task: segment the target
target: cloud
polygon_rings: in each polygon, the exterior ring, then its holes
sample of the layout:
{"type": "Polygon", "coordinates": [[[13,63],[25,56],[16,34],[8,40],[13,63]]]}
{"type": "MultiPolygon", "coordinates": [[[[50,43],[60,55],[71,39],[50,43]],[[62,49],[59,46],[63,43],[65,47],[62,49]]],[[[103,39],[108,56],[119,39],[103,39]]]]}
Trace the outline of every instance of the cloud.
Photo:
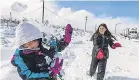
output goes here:
{"type": "MultiPolygon", "coordinates": [[[[116,18],[111,16],[107,16],[107,14],[103,13],[102,14],[102,15],[97,16],[94,14],[90,12],[83,9],[81,10],[75,11],[74,12],[72,8],[69,7],[65,8],[67,7],[60,8],[58,4],[54,1],[45,1],[45,20],[49,20],[49,23],[52,24],[64,26],[69,23],[75,28],[85,29],[85,19],[86,15],[88,17],[87,24],[87,30],[95,32],[95,26],[96,28],[102,23],[106,23],[111,32],[114,33],[115,29],[115,25],[118,23],[122,23],[120,24],[118,24],[116,28],[117,30],[117,32],[122,32],[123,29],[128,28],[135,27],[139,26],[139,21],[133,18],[127,17],[116,17],[116,18]],[[50,12],[51,11],[53,12],[50,12]],[[59,16],[56,16],[57,15],[59,16]]],[[[40,21],[41,21],[42,17],[41,19],[42,13],[42,9],[40,9],[36,11],[33,10],[35,10],[41,7],[42,7],[42,2],[39,0],[20,0],[20,2],[25,4],[28,5],[28,6],[27,10],[21,13],[11,12],[13,13],[13,17],[19,18],[23,18],[24,17],[36,19],[40,21]],[[33,11],[35,12],[32,12],[33,11]]],[[[14,2],[18,0],[3,0],[5,1],[6,2],[4,3],[9,4],[4,6],[2,10],[4,10],[1,12],[5,15],[9,15],[10,9],[10,5],[14,2]],[[7,1],[9,2],[7,3],[6,3],[7,1]]]]}
{"type": "Polygon", "coordinates": [[[105,23],[109,26],[108,27],[113,34],[115,31],[115,24],[116,26],[117,32],[122,32],[123,29],[128,28],[133,28],[139,26],[139,21],[133,18],[127,17],[118,17],[114,18],[111,16],[107,16],[106,14],[102,14],[102,16],[100,15],[101,16],[97,16],[94,14],[85,10],[80,10],[73,12],[71,8],[63,8],[59,11],[59,15],[71,21],[72,22],[67,21],[67,22],[65,20],[65,23],[68,23],[68,22],[72,24],[74,26],[72,27],[78,28],[85,29],[85,16],[89,17],[88,18],[87,23],[87,30],[95,31],[95,27],[98,27],[101,23],[105,23]],[[116,25],[117,23],[122,23],[117,25],[116,25]]]}

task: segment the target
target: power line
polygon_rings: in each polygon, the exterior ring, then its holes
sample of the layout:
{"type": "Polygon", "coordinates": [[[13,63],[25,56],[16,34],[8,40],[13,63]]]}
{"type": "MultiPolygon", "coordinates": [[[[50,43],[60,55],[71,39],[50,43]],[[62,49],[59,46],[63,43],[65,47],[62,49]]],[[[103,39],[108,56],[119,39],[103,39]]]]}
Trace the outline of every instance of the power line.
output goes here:
{"type": "MultiPolygon", "coordinates": [[[[70,22],[72,22],[74,21],[71,21],[62,17],[50,10],[45,7],[45,9],[57,16],[61,18],[70,22]]],[[[74,22],[74,23],[75,23],[76,22],[74,22]]]]}
{"type": "Polygon", "coordinates": [[[44,9],[46,9],[50,12],[59,17],[70,22],[71,22],[71,21],[62,17],[57,14],[46,8],[44,9]]]}
{"type": "MultiPolygon", "coordinates": [[[[45,9],[57,16],[69,22],[76,23],[78,22],[74,22],[64,18],[60,16],[54,12],[45,7],[43,8],[45,9]]],[[[38,8],[32,11],[25,13],[23,14],[28,14],[39,10],[44,7],[39,7],[41,8],[38,8]]]]}
{"type": "Polygon", "coordinates": [[[38,8],[32,11],[25,13],[23,14],[28,14],[36,11],[42,8],[41,6],[40,8],[38,8]]]}

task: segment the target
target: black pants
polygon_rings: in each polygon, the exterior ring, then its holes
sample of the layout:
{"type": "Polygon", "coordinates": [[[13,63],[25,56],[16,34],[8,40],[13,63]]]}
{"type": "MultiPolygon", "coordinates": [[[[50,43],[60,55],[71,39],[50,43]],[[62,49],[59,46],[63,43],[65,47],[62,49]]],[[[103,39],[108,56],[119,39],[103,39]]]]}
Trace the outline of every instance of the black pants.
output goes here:
{"type": "Polygon", "coordinates": [[[105,73],[106,66],[107,60],[108,59],[105,59],[99,60],[93,57],[92,58],[92,59],[90,67],[90,76],[93,76],[96,71],[97,65],[98,67],[97,80],[103,80],[105,73]]]}

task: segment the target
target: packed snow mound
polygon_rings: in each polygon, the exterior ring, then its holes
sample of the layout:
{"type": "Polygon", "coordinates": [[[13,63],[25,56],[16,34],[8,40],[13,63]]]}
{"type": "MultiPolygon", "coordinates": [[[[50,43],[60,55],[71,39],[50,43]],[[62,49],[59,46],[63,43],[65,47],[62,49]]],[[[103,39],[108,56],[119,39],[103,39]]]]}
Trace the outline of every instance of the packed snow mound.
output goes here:
{"type": "MultiPolygon", "coordinates": [[[[88,71],[89,71],[91,60],[92,57],[91,57],[93,46],[93,42],[91,41],[89,41],[92,35],[91,33],[86,32],[78,30],[76,32],[75,30],[73,31],[72,40],[68,47],[63,51],[61,53],[64,59],[64,61],[63,68],[65,72],[65,76],[63,76],[64,80],[96,80],[96,76],[97,72],[95,74],[92,78],[85,73],[88,71]]],[[[124,38],[120,36],[116,36],[118,40],[117,42],[121,43],[122,47],[121,48],[111,49],[109,46],[109,51],[110,55],[108,60],[107,63],[106,73],[105,78],[104,80],[139,80],[139,67],[138,69],[139,63],[139,42],[134,40],[129,40],[124,38]]],[[[0,80],[15,80],[15,77],[17,80],[21,80],[17,72],[15,67],[14,67],[10,64],[10,60],[13,54],[15,49],[10,47],[4,47],[6,48],[2,48],[1,55],[1,60],[0,62],[2,63],[0,67],[1,71],[0,76],[1,74],[0,80]]],[[[64,33],[64,29],[63,27],[53,26],[42,26],[44,25],[33,23],[42,31],[40,32],[44,32],[47,34],[51,34],[57,37],[61,37],[64,33]]],[[[5,38],[7,38],[6,35],[5,38]]],[[[58,80],[60,80],[59,78],[58,80]]]]}

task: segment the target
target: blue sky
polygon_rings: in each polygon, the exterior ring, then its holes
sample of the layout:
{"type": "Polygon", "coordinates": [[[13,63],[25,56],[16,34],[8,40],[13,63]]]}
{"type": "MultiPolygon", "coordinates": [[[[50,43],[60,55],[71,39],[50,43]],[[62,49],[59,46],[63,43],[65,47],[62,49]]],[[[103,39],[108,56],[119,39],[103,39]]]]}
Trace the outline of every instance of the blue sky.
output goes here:
{"type": "Polygon", "coordinates": [[[94,14],[99,17],[100,15],[104,14],[109,17],[110,16],[115,17],[113,18],[118,17],[127,17],[134,18],[138,20],[139,20],[139,1],[59,1],[57,2],[60,7],[71,7],[73,11],[75,11],[83,9],[88,11],[94,14]]]}

